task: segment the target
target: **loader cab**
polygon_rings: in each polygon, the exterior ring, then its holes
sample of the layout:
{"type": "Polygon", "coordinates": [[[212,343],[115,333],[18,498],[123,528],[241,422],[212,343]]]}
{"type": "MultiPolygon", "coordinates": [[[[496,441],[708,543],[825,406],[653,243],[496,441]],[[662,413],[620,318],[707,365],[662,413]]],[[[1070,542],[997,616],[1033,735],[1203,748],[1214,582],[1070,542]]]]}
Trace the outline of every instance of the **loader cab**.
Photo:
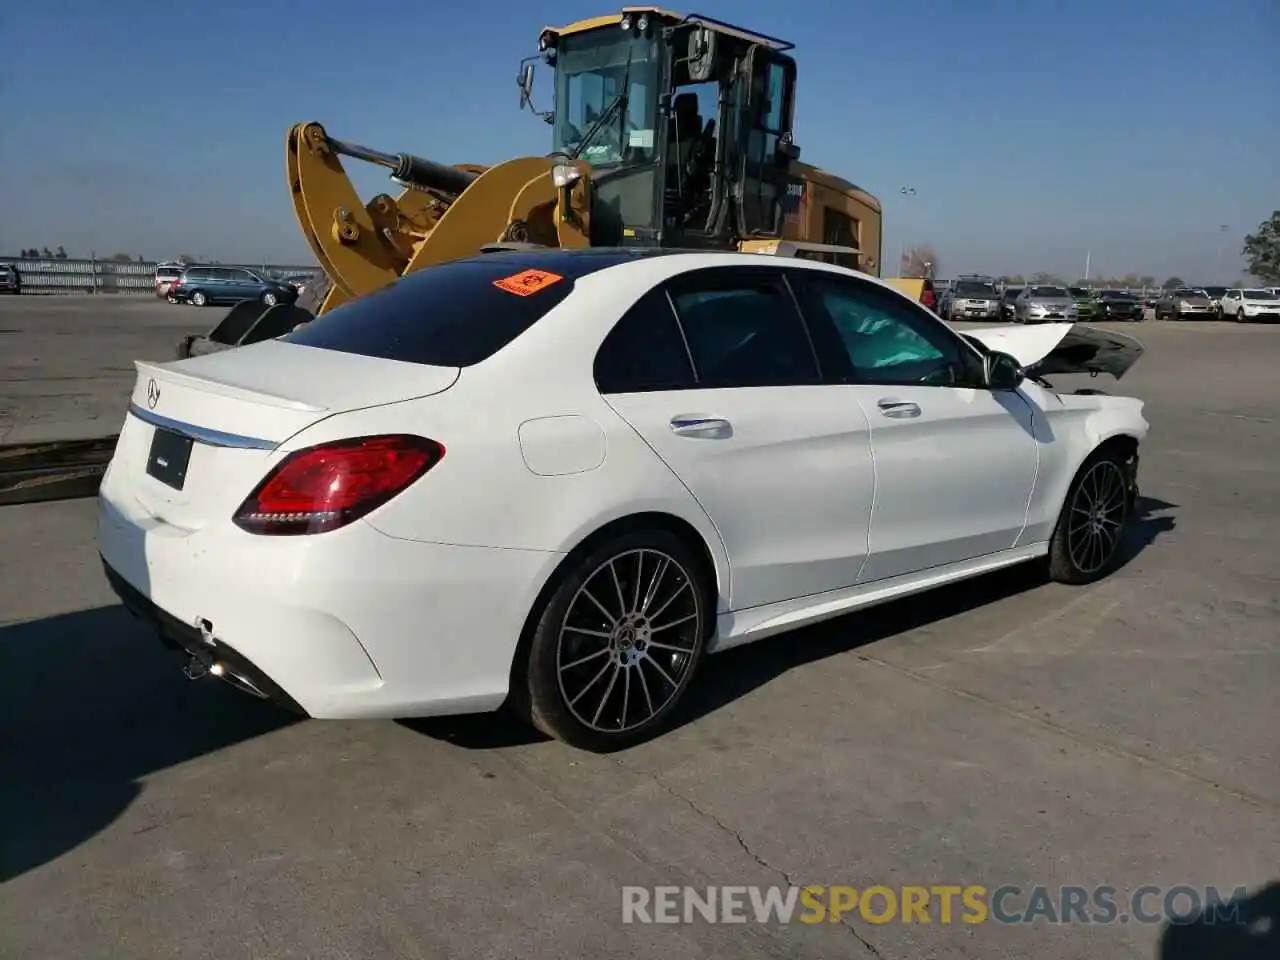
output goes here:
{"type": "MultiPolygon", "coordinates": [[[[785,53],[792,45],[702,16],[686,17],[653,8],[626,8],[622,14],[544,30],[540,40],[544,60],[555,70],[555,108],[544,116],[553,126],[553,151],[590,163],[591,244],[726,248],[746,239],[780,239],[788,215],[802,193],[800,179],[791,175],[790,164],[800,155],[792,140],[796,63],[785,53]]],[[[527,66],[521,75],[522,102],[527,102],[532,77],[527,66]]]]}

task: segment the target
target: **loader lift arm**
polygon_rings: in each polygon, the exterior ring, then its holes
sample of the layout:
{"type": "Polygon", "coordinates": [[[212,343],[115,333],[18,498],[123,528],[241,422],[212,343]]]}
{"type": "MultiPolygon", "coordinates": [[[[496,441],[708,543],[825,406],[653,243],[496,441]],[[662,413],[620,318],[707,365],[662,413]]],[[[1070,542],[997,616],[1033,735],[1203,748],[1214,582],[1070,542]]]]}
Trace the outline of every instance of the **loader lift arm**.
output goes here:
{"type": "Polygon", "coordinates": [[[293,126],[287,141],[288,177],[296,216],[307,242],[333,286],[316,315],[351,299],[380,288],[421,267],[472,254],[480,247],[493,242],[515,241],[573,248],[586,245],[590,221],[583,186],[556,187],[551,170],[564,159],[543,157],[519,158],[488,167],[473,165],[448,166],[406,153],[391,154],[331,138],[319,123],[311,122],[293,126]],[[397,198],[383,192],[363,204],[341,162],[343,156],[387,168],[393,181],[403,188],[397,198]]]}

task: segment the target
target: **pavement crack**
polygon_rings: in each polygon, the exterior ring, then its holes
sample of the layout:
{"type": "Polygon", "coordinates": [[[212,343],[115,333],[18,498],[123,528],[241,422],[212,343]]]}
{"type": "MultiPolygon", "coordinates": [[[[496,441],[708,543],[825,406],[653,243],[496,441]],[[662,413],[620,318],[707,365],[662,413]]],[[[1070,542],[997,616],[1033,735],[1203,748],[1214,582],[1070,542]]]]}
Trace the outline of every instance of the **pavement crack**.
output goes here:
{"type": "MultiPolygon", "coordinates": [[[[785,868],[771,863],[752,848],[740,831],[734,829],[721,820],[713,813],[700,805],[691,798],[677,791],[655,774],[649,774],[652,782],[674,799],[686,805],[699,816],[712,824],[723,833],[732,838],[745,854],[760,866],[781,877],[789,887],[801,888],[803,885],[793,878],[785,868]]],[[[876,947],[863,937],[853,925],[842,917],[838,922],[845,927],[865,950],[879,960],[885,959],[876,947]]]]}
{"type": "Polygon", "coordinates": [[[1174,775],[1263,809],[1279,809],[1280,804],[1274,799],[1223,783],[1166,761],[1096,737],[1033,714],[925,675],[916,670],[865,654],[856,654],[860,661],[894,671],[912,679],[981,705],[1010,717],[1048,729],[1078,744],[1089,746],[1096,750],[1174,775]]]}

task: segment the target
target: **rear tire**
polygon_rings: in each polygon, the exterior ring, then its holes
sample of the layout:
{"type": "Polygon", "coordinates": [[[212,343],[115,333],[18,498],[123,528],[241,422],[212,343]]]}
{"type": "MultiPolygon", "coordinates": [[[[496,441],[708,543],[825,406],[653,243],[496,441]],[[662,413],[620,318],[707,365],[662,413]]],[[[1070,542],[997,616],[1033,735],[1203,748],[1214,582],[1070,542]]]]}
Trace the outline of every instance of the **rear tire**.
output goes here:
{"type": "Polygon", "coordinates": [[[1242,308],[1237,311],[1236,316],[1236,321],[1239,323],[1246,323],[1246,317],[1245,312],[1242,308]]]}
{"type": "Polygon", "coordinates": [[[201,307],[207,306],[209,302],[207,297],[203,291],[196,291],[191,294],[190,301],[194,306],[201,307]]]}
{"type": "Polygon", "coordinates": [[[1104,447],[1090,456],[1081,467],[1069,488],[1051,540],[1048,558],[1048,575],[1056,582],[1075,585],[1092,583],[1107,576],[1117,565],[1136,493],[1131,483],[1129,457],[1114,447],[1104,447]]]}
{"type": "Polygon", "coordinates": [[[704,657],[714,622],[714,589],[702,558],[673,532],[659,529],[625,532],[584,553],[564,571],[535,618],[524,679],[526,688],[517,699],[530,721],[543,732],[570,745],[594,752],[608,752],[632,746],[657,734],[679,707],[704,657]]]}

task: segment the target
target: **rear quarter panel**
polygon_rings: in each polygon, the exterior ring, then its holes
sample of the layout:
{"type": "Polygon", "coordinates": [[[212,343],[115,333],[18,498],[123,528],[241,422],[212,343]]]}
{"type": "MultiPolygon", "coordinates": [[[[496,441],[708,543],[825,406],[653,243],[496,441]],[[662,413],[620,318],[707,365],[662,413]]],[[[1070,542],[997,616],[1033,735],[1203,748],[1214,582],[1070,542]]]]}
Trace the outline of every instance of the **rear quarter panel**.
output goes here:
{"type": "Polygon", "coordinates": [[[457,383],[443,394],[333,415],[292,437],[280,453],[344,437],[404,431],[429,437],[446,446],[444,460],[413,486],[369,515],[365,521],[387,535],[411,540],[507,549],[567,553],[604,525],[639,512],[667,513],[691,524],[710,552],[724,596],[728,587],[728,562],[714,527],[695,499],[646,443],[601,397],[591,376],[595,352],[616,317],[652,284],[643,282],[630,291],[616,282],[595,302],[614,301],[625,305],[560,324],[556,309],[530,331],[481,364],[463,369],[457,383]]]}

